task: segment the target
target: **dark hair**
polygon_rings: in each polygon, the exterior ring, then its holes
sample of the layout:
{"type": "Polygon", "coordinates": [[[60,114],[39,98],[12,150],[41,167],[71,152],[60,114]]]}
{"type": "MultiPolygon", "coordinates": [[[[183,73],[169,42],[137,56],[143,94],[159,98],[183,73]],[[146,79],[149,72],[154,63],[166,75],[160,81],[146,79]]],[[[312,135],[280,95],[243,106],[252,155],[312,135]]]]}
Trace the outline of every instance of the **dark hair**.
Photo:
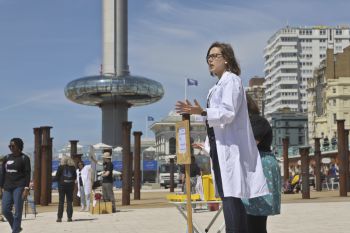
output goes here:
{"type": "Polygon", "coordinates": [[[260,112],[259,108],[257,104],[254,100],[250,95],[246,93],[247,104],[248,110],[249,115],[256,114],[260,114],[260,112]]]}
{"type": "Polygon", "coordinates": [[[82,160],[80,161],[79,161],[77,165],[79,166],[79,164],[82,164],[80,165],[85,166],[84,162],[82,160]]]}
{"type": "MultiPolygon", "coordinates": [[[[237,75],[241,75],[241,71],[238,63],[235,57],[234,52],[230,44],[223,43],[219,42],[214,42],[209,48],[207,52],[207,59],[209,54],[209,53],[212,48],[216,47],[221,49],[221,52],[223,57],[227,62],[226,67],[227,65],[227,70],[228,70],[237,75]]],[[[211,71],[211,75],[213,76],[213,74],[211,71]]]]}
{"type": "Polygon", "coordinates": [[[21,152],[23,149],[24,144],[22,139],[20,138],[13,138],[9,141],[12,142],[18,147],[21,152]]]}

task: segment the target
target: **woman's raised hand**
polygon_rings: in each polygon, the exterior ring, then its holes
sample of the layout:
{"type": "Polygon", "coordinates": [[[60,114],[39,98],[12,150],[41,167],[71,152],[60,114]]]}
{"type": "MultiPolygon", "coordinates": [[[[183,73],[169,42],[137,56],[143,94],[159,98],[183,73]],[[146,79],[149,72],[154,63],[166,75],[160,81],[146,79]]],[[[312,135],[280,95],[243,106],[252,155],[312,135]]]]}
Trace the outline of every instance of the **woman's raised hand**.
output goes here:
{"type": "Polygon", "coordinates": [[[181,101],[177,101],[176,106],[175,104],[175,109],[177,113],[197,114],[200,115],[203,111],[202,107],[200,105],[197,100],[194,100],[194,104],[193,106],[189,100],[186,100],[186,102],[181,101]]]}

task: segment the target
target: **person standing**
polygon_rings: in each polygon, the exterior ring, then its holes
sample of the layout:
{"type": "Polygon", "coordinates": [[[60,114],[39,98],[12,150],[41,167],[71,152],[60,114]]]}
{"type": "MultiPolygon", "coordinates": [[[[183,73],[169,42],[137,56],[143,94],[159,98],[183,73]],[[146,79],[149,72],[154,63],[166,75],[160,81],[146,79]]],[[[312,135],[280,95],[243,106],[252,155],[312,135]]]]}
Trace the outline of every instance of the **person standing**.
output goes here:
{"type": "Polygon", "coordinates": [[[85,166],[83,161],[78,161],[77,177],[78,191],[77,196],[79,196],[81,201],[81,211],[89,211],[90,205],[91,185],[91,166],[87,165],[86,164],[85,166]]]}
{"type": "Polygon", "coordinates": [[[64,203],[66,197],[67,205],[67,214],[68,222],[72,222],[73,210],[73,194],[75,182],[77,177],[76,170],[74,162],[72,158],[68,156],[64,156],[61,158],[61,162],[57,170],[54,180],[58,182],[59,200],[58,210],[57,214],[57,218],[56,222],[62,222],[63,213],[64,209],[64,203]]]}
{"type": "MultiPolygon", "coordinates": [[[[195,194],[196,193],[197,177],[200,176],[201,176],[201,172],[200,168],[197,164],[194,155],[191,155],[190,174],[190,180],[191,194],[195,194]]],[[[183,186],[183,192],[186,193],[186,185],[185,181],[186,181],[185,171],[185,167],[183,165],[181,168],[181,173],[182,177],[181,178],[183,186]]]]}
{"type": "Polygon", "coordinates": [[[111,201],[112,203],[112,212],[115,213],[116,211],[115,199],[113,189],[113,164],[111,161],[112,158],[110,153],[108,152],[104,152],[102,157],[104,161],[103,164],[104,171],[103,172],[101,176],[102,176],[102,193],[104,201],[111,201]]]}
{"type": "Polygon", "coordinates": [[[241,198],[251,198],[265,195],[269,193],[265,178],[263,172],[259,154],[250,124],[247,108],[246,97],[240,76],[240,69],[235,57],[234,52],[230,44],[215,42],[209,47],[206,57],[206,61],[209,67],[210,74],[217,77],[219,81],[209,90],[206,109],[202,108],[196,99],[193,105],[189,100],[176,102],[176,112],[181,113],[202,115],[206,118],[207,136],[205,146],[195,143],[191,145],[196,148],[204,149],[210,155],[211,161],[213,179],[218,193],[222,200],[223,210],[227,233],[247,233],[246,214],[241,198]]]}
{"type": "Polygon", "coordinates": [[[280,214],[281,198],[281,178],[280,169],[278,162],[271,149],[272,137],[273,139],[272,129],[268,121],[264,117],[260,116],[260,112],[258,106],[251,96],[247,95],[248,110],[251,124],[255,138],[262,162],[263,169],[267,182],[270,194],[250,199],[242,199],[247,213],[247,224],[249,233],[267,233],[267,220],[268,216],[280,214]]]}
{"type": "Polygon", "coordinates": [[[23,204],[29,193],[29,187],[31,172],[31,168],[30,161],[29,157],[22,152],[24,144],[21,138],[14,138],[10,140],[9,148],[12,153],[4,157],[3,162],[1,167],[0,188],[0,196],[2,196],[2,212],[4,216],[7,220],[11,227],[13,233],[17,233],[22,231],[21,225],[23,208],[23,204]],[[13,215],[12,209],[13,205],[15,208],[15,212],[13,215]]]}

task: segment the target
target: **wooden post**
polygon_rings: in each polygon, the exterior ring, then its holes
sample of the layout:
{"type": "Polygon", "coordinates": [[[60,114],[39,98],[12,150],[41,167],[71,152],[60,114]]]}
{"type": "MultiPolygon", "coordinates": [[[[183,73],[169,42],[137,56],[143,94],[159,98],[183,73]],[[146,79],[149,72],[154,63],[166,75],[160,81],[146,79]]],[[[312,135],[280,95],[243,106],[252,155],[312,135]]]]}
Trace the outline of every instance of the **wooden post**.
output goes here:
{"type": "Polygon", "coordinates": [[[70,144],[70,155],[73,159],[74,155],[78,154],[77,153],[77,145],[79,141],[80,140],[69,140],[70,144]]]}
{"type": "MultiPolygon", "coordinates": [[[[78,152],[77,147],[79,140],[69,140],[70,144],[70,156],[73,160],[75,164],[76,169],[77,167],[77,157],[76,159],[78,152]]],[[[78,188],[77,183],[75,183],[73,193],[73,206],[80,206],[80,199],[77,195],[78,191],[78,188]]]]}
{"type": "Polygon", "coordinates": [[[49,174],[48,179],[48,193],[47,191],[48,198],[47,196],[49,204],[50,203],[52,203],[52,165],[53,145],[53,138],[52,136],[49,140],[49,148],[48,165],[49,163],[48,170],[49,170],[48,173],[49,174]]]}
{"type": "MultiPolygon", "coordinates": [[[[187,210],[187,217],[188,233],[193,233],[192,212],[191,199],[191,195],[190,176],[190,164],[185,164],[186,186],[186,191],[187,206],[186,204],[187,210]]],[[[183,114],[182,116],[182,120],[188,120],[190,123],[190,115],[188,114],[183,114]]]]}
{"type": "Polygon", "coordinates": [[[122,125],[122,133],[123,161],[122,182],[122,205],[130,205],[130,193],[129,189],[130,165],[130,133],[132,125],[132,122],[123,122],[122,125]]]}
{"type": "Polygon", "coordinates": [[[320,142],[320,138],[316,137],[314,138],[315,144],[314,150],[315,168],[315,173],[316,179],[315,181],[316,191],[322,191],[321,171],[321,159],[320,142]]]}
{"type": "Polygon", "coordinates": [[[287,137],[282,139],[283,147],[283,162],[284,170],[283,168],[284,174],[283,178],[284,182],[283,184],[286,184],[288,182],[289,176],[289,167],[288,152],[289,142],[289,138],[287,137]]]}
{"type": "Polygon", "coordinates": [[[349,139],[348,141],[349,134],[349,130],[347,129],[345,129],[345,158],[344,156],[345,161],[344,163],[346,167],[345,168],[347,180],[347,192],[350,192],[350,179],[349,174],[350,176],[349,167],[349,139]]]}
{"type": "Polygon", "coordinates": [[[35,156],[34,161],[34,181],[33,179],[34,185],[34,201],[36,205],[40,205],[41,187],[41,149],[42,137],[42,133],[40,128],[35,128],[33,129],[34,133],[34,152],[35,156]]]}
{"type": "Polygon", "coordinates": [[[132,188],[133,184],[132,186],[133,174],[133,152],[130,152],[129,161],[129,171],[130,171],[129,175],[130,173],[129,178],[129,192],[131,195],[132,191],[132,188]]]}
{"type": "Polygon", "coordinates": [[[309,178],[309,151],[310,147],[309,146],[299,147],[299,152],[301,156],[301,166],[302,184],[302,198],[305,199],[310,199],[310,195],[309,178]]]}
{"type": "Polygon", "coordinates": [[[140,200],[141,178],[141,140],[142,132],[138,131],[137,131],[133,133],[134,137],[134,200],[140,200]]]}
{"type": "Polygon", "coordinates": [[[347,196],[347,173],[345,169],[348,167],[345,165],[346,159],[347,154],[345,148],[345,135],[344,124],[345,120],[337,120],[337,128],[338,134],[337,132],[338,138],[338,151],[339,171],[339,192],[340,196],[347,196]]]}
{"type": "Polygon", "coordinates": [[[170,192],[174,192],[174,185],[175,187],[174,182],[175,184],[174,179],[174,158],[170,158],[170,192]]]}
{"type": "Polygon", "coordinates": [[[53,127],[45,126],[41,127],[42,133],[42,144],[41,149],[42,153],[41,164],[41,188],[40,203],[42,206],[46,206],[49,204],[48,197],[48,191],[49,180],[48,176],[52,174],[49,174],[49,166],[51,166],[51,164],[49,164],[49,153],[50,133],[50,129],[53,127]]]}

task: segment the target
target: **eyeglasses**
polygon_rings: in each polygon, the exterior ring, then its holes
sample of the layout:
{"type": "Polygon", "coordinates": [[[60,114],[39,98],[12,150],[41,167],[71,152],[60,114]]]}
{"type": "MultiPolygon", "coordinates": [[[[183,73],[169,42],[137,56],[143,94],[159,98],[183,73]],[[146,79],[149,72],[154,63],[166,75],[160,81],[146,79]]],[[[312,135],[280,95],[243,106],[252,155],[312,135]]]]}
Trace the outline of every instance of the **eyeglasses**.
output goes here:
{"type": "Polygon", "coordinates": [[[206,59],[207,63],[210,59],[216,60],[214,59],[220,58],[218,57],[223,55],[220,53],[214,53],[212,54],[207,55],[206,59]]]}
{"type": "Polygon", "coordinates": [[[11,143],[8,147],[11,149],[15,147],[15,145],[11,145],[11,143]]]}

